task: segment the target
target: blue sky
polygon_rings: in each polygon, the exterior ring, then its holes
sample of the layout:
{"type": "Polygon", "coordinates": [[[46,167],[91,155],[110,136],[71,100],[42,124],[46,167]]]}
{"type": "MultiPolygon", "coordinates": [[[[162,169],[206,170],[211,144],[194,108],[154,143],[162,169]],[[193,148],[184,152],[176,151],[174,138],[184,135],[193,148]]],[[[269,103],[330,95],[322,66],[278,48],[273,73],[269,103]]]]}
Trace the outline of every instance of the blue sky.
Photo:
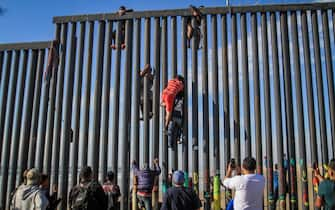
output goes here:
{"type": "MultiPolygon", "coordinates": [[[[209,7],[216,6],[225,6],[226,0],[196,0],[146,0],[142,1],[134,0],[94,0],[59,0],[55,1],[51,0],[31,0],[27,1],[21,0],[0,0],[0,6],[4,7],[8,11],[2,16],[0,16],[0,24],[1,30],[0,39],[0,43],[28,41],[32,41],[49,40],[53,35],[54,28],[52,24],[52,17],[57,16],[93,13],[103,13],[116,11],[121,4],[136,10],[148,10],[163,9],[186,8],[189,4],[202,5],[209,7]]],[[[230,0],[230,4],[239,5],[243,4],[247,5],[254,4],[267,3],[265,4],[274,3],[311,2],[310,0],[306,1],[298,0],[280,0],[276,1],[270,0],[230,0]]]]}

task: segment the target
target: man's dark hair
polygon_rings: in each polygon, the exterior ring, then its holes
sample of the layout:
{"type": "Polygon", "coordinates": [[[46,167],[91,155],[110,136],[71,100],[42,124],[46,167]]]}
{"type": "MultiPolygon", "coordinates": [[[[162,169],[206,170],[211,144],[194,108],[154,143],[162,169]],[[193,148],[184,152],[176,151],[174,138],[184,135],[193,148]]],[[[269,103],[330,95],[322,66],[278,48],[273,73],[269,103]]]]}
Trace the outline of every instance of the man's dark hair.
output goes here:
{"type": "Polygon", "coordinates": [[[41,180],[40,178],[41,183],[43,183],[50,178],[49,177],[47,174],[41,174],[41,180]]]}
{"type": "Polygon", "coordinates": [[[276,164],[278,163],[274,164],[274,169],[276,169],[277,171],[278,167],[278,164],[276,164]]]}
{"type": "Polygon", "coordinates": [[[80,175],[79,176],[81,181],[87,181],[91,178],[92,174],[92,170],[91,167],[87,166],[86,166],[82,168],[80,172],[80,175]]]}
{"type": "Polygon", "coordinates": [[[177,79],[183,83],[184,83],[184,77],[180,75],[179,76],[178,74],[177,79]]]}
{"type": "Polygon", "coordinates": [[[243,161],[243,165],[242,165],[245,170],[250,171],[255,171],[256,169],[256,160],[254,158],[250,157],[246,157],[243,161]]]}
{"type": "Polygon", "coordinates": [[[107,174],[107,178],[106,176],[107,181],[111,181],[110,182],[114,181],[114,179],[115,175],[113,171],[109,171],[107,174]]]}

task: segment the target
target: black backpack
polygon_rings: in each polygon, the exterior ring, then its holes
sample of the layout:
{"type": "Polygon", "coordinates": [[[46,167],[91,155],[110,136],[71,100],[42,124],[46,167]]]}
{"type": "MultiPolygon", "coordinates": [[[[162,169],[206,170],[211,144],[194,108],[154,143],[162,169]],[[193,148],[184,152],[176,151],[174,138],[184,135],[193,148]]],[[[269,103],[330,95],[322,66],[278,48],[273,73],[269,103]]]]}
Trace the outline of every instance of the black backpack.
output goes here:
{"type": "Polygon", "coordinates": [[[69,200],[69,205],[71,210],[86,210],[88,207],[89,198],[90,190],[90,183],[86,183],[88,184],[81,184],[73,188],[70,193],[69,200]]]}

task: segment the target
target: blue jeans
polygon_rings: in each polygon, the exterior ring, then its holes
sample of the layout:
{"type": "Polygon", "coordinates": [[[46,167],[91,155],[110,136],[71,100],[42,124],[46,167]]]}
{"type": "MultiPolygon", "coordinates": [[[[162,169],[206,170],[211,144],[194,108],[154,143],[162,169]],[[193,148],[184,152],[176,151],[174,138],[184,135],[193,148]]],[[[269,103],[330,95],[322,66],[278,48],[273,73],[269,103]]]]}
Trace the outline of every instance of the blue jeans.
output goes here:
{"type": "Polygon", "coordinates": [[[152,197],[148,197],[137,195],[139,202],[143,202],[146,210],[152,210],[152,197]]]}

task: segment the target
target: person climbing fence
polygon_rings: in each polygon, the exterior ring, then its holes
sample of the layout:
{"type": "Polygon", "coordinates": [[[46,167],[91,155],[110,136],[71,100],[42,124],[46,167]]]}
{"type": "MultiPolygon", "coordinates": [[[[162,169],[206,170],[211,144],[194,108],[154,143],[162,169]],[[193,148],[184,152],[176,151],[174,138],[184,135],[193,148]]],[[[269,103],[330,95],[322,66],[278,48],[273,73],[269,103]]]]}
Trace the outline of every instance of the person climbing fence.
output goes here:
{"type": "Polygon", "coordinates": [[[182,144],[183,140],[182,134],[183,120],[183,116],[184,86],[184,79],[182,76],[178,75],[175,79],[169,80],[167,86],[162,93],[162,97],[161,106],[165,106],[166,112],[165,125],[165,129],[167,129],[168,141],[168,146],[173,147],[176,141],[182,144]]]}
{"type": "MultiPolygon", "coordinates": [[[[121,30],[119,34],[120,35],[119,39],[121,44],[121,49],[125,49],[126,46],[125,41],[125,20],[120,20],[120,25],[121,23],[120,30],[121,30]]],[[[110,47],[115,50],[115,49],[119,48],[118,47],[116,42],[117,30],[114,30],[112,33],[112,38],[110,47]]],[[[126,7],[121,5],[117,13],[120,17],[124,15],[128,12],[133,12],[133,9],[126,9],[126,7]]]]}
{"type": "Polygon", "coordinates": [[[187,40],[187,44],[188,48],[191,48],[191,39],[194,38],[196,44],[195,49],[199,49],[202,48],[202,44],[201,43],[202,39],[201,28],[200,30],[201,22],[201,13],[199,9],[192,5],[190,5],[191,17],[187,18],[186,24],[187,26],[187,35],[186,33],[187,40]],[[194,25],[192,25],[192,17],[196,19],[194,25]]]}
{"type": "Polygon", "coordinates": [[[151,119],[153,115],[152,107],[153,99],[153,91],[152,91],[154,75],[152,72],[152,68],[151,68],[150,64],[146,64],[143,70],[141,70],[139,74],[140,74],[140,108],[142,117],[140,117],[140,121],[144,119],[144,103],[147,103],[148,105],[149,120],[150,119],[151,119]],[[148,100],[146,101],[144,101],[144,79],[147,78],[148,82],[148,100]]]}

